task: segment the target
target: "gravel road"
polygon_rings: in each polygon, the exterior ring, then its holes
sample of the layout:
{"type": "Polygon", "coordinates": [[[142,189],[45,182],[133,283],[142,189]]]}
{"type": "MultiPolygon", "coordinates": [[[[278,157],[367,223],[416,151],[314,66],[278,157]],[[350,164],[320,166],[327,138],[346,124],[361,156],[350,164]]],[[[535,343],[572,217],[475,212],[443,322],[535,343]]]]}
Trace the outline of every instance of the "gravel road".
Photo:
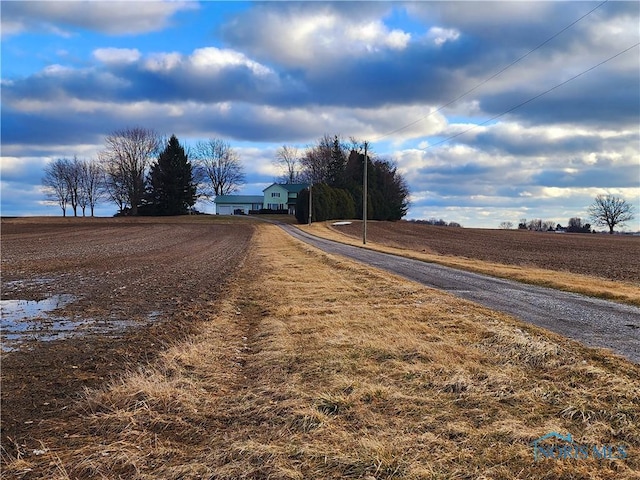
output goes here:
{"type": "Polygon", "coordinates": [[[291,225],[279,225],[294,237],[332,254],[337,254],[399,275],[427,286],[447,291],[457,296],[512,315],[520,319],[550,330],[589,346],[607,348],[640,365],[640,308],[547,288],[539,287],[460,270],[343,244],[311,235],[291,225]]]}

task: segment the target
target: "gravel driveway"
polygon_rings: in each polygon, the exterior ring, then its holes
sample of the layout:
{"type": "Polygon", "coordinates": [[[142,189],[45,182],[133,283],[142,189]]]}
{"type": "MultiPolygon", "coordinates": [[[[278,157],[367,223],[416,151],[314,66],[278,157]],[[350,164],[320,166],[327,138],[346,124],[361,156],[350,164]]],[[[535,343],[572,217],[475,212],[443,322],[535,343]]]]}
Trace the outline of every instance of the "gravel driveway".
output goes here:
{"type": "Polygon", "coordinates": [[[399,275],[427,286],[447,291],[457,296],[512,315],[518,318],[581,342],[589,346],[607,348],[640,365],[640,308],[585,296],[478,274],[343,244],[313,236],[291,225],[279,225],[289,234],[328,253],[342,255],[349,258],[399,275]]]}

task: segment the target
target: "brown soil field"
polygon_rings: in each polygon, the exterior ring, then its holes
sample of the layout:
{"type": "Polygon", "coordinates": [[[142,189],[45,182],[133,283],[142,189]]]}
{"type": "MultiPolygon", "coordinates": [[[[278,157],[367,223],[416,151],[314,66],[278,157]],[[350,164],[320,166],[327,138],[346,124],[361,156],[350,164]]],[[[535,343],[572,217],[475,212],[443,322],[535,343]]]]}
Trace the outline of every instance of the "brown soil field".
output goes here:
{"type": "MultiPolygon", "coordinates": [[[[84,370],[83,364],[69,363],[58,369],[59,383],[75,382],[74,387],[50,386],[67,394],[51,409],[52,395],[42,388],[30,411],[29,423],[15,427],[28,432],[3,452],[5,478],[80,479],[90,478],[157,479],[411,479],[638,479],[640,468],[640,367],[604,351],[589,348],[477,305],[360,264],[323,253],[292,238],[275,226],[262,224],[252,228],[240,224],[206,226],[211,244],[189,262],[189,270],[202,284],[187,301],[170,304],[172,313],[161,329],[125,339],[109,358],[106,348],[99,360],[113,362],[103,380],[74,380],[66,370],[84,370]],[[570,433],[579,445],[610,445],[618,458],[535,459],[532,442],[549,432],[570,433]],[[232,257],[243,265],[228,277],[224,293],[212,300],[204,292],[215,287],[210,260],[222,261],[215,241],[226,227],[238,243],[251,236],[251,248],[232,257]],[[192,335],[167,335],[160,343],[147,338],[164,331],[190,331],[192,335]],[[147,357],[137,343],[147,341],[163,348],[146,348],[147,357]]],[[[158,258],[151,270],[162,276],[183,263],[149,253],[148,258],[158,258]]],[[[8,372],[3,360],[3,377],[29,365],[13,361],[8,372]]],[[[199,227],[175,225],[169,231],[197,231],[199,227]]],[[[183,257],[192,251],[174,240],[183,257]]],[[[169,280],[149,277],[149,281],[167,285],[169,280]]],[[[155,300],[172,299],[167,290],[155,300]]],[[[122,281],[134,281],[135,268],[122,281]]],[[[147,236],[160,244],[164,236],[147,236]]],[[[14,351],[3,359],[17,358],[14,351]]]]}
{"type": "MultiPolygon", "coordinates": [[[[255,227],[246,222],[200,216],[171,219],[36,218],[3,219],[1,224],[2,246],[2,299],[39,300],[56,295],[74,295],[72,302],[55,311],[56,316],[66,318],[71,324],[92,319],[100,328],[100,333],[89,332],[79,337],[53,341],[25,340],[16,344],[3,337],[3,348],[13,347],[14,351],[2,354],[1,416],[3,462],[8,458],[20,458],[28,447],[37,448],[36,438],[41,424],[52,418],[73,420],[74,414],[68,409],[85,388],[96,387],[123,370],[152,360],[170,345],[193,333],[204,316],[214,309],[229,276],[243,262],[255,227]]],[[[44,332],[48,327],[43,319],[44,332]]]]}
{"type": "MultiPolygon", "coordinates": [[[[599,277],[611,280],[640,283],[640,237],[628,235],[582,234],[561,234],[515,230],[500,230],[440,227],[403,221],[395,222],[382,222],[372,221],[367,223],[367,239],[380,244],[441,255],[472,258],[490,262],[568,272],[599,277]]],[[[362,223],[358,221],[349,225],[330,227],[352,238],[362,238],[362,223]]]]}

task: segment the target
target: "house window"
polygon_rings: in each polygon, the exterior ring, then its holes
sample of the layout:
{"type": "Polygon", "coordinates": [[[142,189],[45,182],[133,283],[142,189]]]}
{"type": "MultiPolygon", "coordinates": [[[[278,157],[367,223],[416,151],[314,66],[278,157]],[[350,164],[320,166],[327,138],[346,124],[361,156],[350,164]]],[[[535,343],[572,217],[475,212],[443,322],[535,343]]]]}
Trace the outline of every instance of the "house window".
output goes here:
{"type": "Polygon", "coordinates": [[[280,197],[280,192],[272,192],[271,195],[271,197],[280,197]]]}

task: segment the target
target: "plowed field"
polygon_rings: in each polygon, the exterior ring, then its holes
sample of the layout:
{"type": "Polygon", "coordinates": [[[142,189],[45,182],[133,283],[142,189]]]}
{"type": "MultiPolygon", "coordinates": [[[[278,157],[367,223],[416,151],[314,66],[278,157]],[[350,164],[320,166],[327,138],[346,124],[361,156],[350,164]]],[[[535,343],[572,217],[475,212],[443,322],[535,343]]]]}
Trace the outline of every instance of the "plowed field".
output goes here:
{"type": "MultiPolygon", "coordinates": [[[[503,264],[516,265],[590,275],[617,281],[640,282],[640,237],[627,235],[583,234],[563,234],[509,230],[476,229],[441,227],[405,222],[372,222],[367,223],[368,240],[381,244],[435,254],[465,257],[503,264]]],[[[331,228],[354,238],[362,238],[362,222],[354,222],[349,225],[336,226],[331,228]]]]}
{"type": "Polygon", "coordinates": [[[226,281],[243,260],[254,230],[252,225],[241,221],[208,217],[182,217],[174,219],[89,219],[33,218],[2,220],[2,300],[40,300],[61,294],[73,300],[48,314],[63,320],[64,330],[58,332],[45,315],[27,338],[9,341],[3,331],[3,350],[11,350],[2,354],[2,455],[18,456],[41,422],[49,418],[64,415],[67,407],[85,387],[96,386],[123,369],[151,359],[168,345],[190,333],[216,305],[215,301],[224,290],[226,281]],[[45,332],[48,339],[71,336],[65,340],[41,341],[45,332]]]}

